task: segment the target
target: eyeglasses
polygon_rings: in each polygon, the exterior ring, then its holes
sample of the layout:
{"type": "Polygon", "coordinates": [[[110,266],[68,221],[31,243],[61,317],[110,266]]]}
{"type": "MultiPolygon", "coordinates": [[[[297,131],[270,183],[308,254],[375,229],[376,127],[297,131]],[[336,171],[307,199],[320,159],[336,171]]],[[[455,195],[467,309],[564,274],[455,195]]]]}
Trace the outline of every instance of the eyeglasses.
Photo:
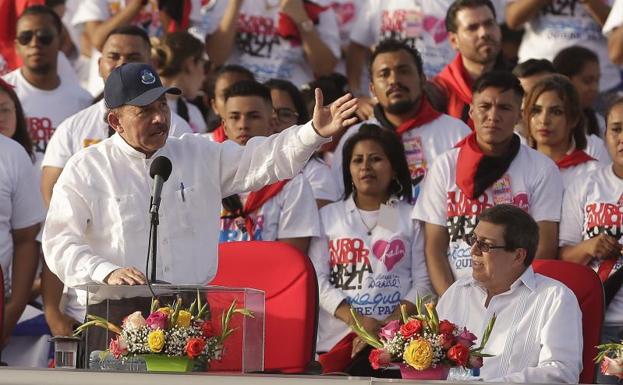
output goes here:
{"type": "Polygon", "coordinates": [[[55,32],[45,29],[40,29],[35,31],[30,30],[22,31],[17,35],[16,39],[19,44],[24,46],[29,44],[32,40],[35,35],[41,44],[46,46],[51,44],[56,36],[55,32]]]}
{"type": "Polygon", "coordinates": [[[282,123],[295,123],[298,119],[299,114],[295,111],[289,108],[285,107],[283,108],[278,108],[274,110],[278,120],[282,123]]]}
{"type": "Polygon", "coordinates": [[[493,249],[502,249],[506,248],[506,245],[498,246],[491,245],[480,239],[473,233],[470,234],[465,236],[464,239],[467,244],[471,247],[476,246],[481,252],[486,253],[493,249]]]}

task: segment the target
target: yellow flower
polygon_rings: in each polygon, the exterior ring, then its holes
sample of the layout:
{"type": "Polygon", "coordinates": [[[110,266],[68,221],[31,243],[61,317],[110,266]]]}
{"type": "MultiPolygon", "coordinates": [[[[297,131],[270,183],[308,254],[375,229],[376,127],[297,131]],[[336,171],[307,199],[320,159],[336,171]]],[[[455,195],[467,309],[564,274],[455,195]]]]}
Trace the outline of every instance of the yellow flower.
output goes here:
{"type": "Polygon", "coordinates": [[[406,348],[403,355],[405,362],[417,370],[426,370],[431,366],[433,357],[433,349],[431,344],[429,341],[420,338],[411,342],[406,348]]]}
{"type": "Polygon", "coordinates": [[[161,352],[165,344],[165,336],[164,331],[158,329],[150,332],[148,336],[148,344],[149,348],[152,352],[159,353],[161,352]]]}
{"type": "Polygon", "coordinates": [[[192,314],[189,312],[184,310],[180,310],[178,314],[178,317],[176,322],[176,326],[181,327],[189,327],[191,322],[192,314]]]}
{"type": "Polygon", "coordinates": [[[169,316],[171,315],[172,309],[168,306],[164,307],[162,307],[157,309],[158,312],[161,312],[169,316]]]}

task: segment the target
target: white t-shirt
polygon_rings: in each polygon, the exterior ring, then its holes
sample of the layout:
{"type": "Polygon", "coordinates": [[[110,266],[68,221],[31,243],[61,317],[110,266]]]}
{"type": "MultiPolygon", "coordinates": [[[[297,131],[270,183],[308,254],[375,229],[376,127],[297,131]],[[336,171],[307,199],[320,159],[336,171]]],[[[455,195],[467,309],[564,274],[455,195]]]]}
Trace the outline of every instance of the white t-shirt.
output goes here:
{"type": "MultiPolygon", "coordinates": [[[[205,133],[207,129],[207,125],[203,116],[200,111],[198,107],[188,101],[184,100],[188,110],[189,119],[188,123],[193,133],[205,133]]],[[[168,104],[172,112],[177,114],[177,100],[167,99],[168,104]]]]}
{"type": "Polygon", "coordinates": [[[610,12],[609,16],[604,25],[602,31],[604,35],[608,35],[616,28],[623,26],[623,0],[615,0],[610,12]]]}
{"type": "Polygon", "coordinates": [[[509,203],[519,207],[527,212],[537,221],[548,221],[559,222],[563,190],[562,179],[555,163],[546,156],[524,145],[520,145],[520,149],[504,175],[476,199],[469,199],[456,184],[456,168],[459,149],[452,149],[441,156],[434,162],[425,179],[422,190],[413,210],[413,218],[425,222],[448,228],[450,241],[447,252],[450,266],[455,279],[471,275],[471,249],[464,240],[464,236],[471,234],[477,223],[477,216],[484,210],[497,204],[509,203]]]}
{"type": "MultiPolygon", "coordinates": [[[[619,72],[609,59],[606,39],[602,34],[601,27],[591,16],[579,1],[553,0],[551,4],[542,7],[538,14],[531,20],[525,23],[525,32],[519,49],[518,56],[520,63],[532,58],[553,60],[557,53],[563,49],[575,45],[579,45],[592,50],[598,55],[601,69],[600,91],[606,91],[618,85],[622,79],[619,72]]],[[[614,0],[604,0],[609,6],[614,0]]],[[[509,4],[517,0],[508,0],[509,4]]]]}
{"type": "Polygon", "coordinates": [[[56,89],[49,91],[36,88],[25,79],[18,68],[2,78],[14,87],[15,91],[21,102],[27,122],[28,129],[33,142],[33,148],[36,159],[37,170],[39,168],[48,144],[55,130],[63,120],[90,105],[92,98],[90,94],[76,84],[67,84],[61,78],[61,83],[56,89]]]}
{"type": "MultiPolygon", "coordinates": [[[[314,75],[305,55],[301,44],[292,42],[281,38],[277,35],[277,28],[279,17],[279,1],[271,0],[264,1],[244,1],[240,9],[238,19],[238,30],[234,49],[227,63],[242,65],[252,71],[258,81],[263,82],[271,78],[287,79],[298,87],[313,80],[314,75]]],[[[337,58],[340,59],[340,40],[337,19],[331,7],[319,14],[319,21],[315,28],[320,38],[337,58]]],[[[229,3],[225,1],[217,1],[201,8],[202,20],[201,24],[196,26],[196,35],[205,36],[214,33],[229,3]]],[[[329,0],[316,0],[315,3],[322,6],[330,5],[329,0]]]]}
{"type": "MultiPolygon", "coordinates": [[[[82,149],[91,145],[99,142],[109,137],[108,126],[104,121],[106,110],[104,99],[98,102],[64,120],[58,127],[55,133],[48,144],[48,147],[42,162],[41,167],[47,166],[60,168],[64,168],[70,157],[82,149]]],[[[172,113],[171,120],[171,128],[168,136],[179,137],[186,133],[192,133],[187,123],[176,114],[172,113]]]]}
{"type": "MultiPolygon", "coordinates": [[[[462,139],[471,133],[469,127],[460,120],[442,113],[437,119],[402,134],[402,141],[405,147],[405,153],[410,171],[412,180],[421,180],[426,174],[429,167],[438,156],[451,149],[462,139]]],[[[348,129],[341,139],[335,151],[331,166],[340,195],[344,193],[344,186],[342,170],[343,154],[343,148],[347,140],[359,130],[360,124],[348,129]]],[[[413,186],[413,197],[417,198],[420,186],[413,186]]],[[[364,123],[381,125],[374,118],[364,123]]]]}
{"type": "Polygon", "coordinates": [[[35,169],[30,158],[20,144],[0,134],[0,263],[3,272],[5,297],[9,297],[11,284],[10,280],[14,249],[13,245],[12,230],[26,228],[43,221],[45,213],[41,196],[38,187],[39,183],[36,177],[35,169]]]}
{"type": "Polygon", "coordinates": [[[339,199],[339,192],[329,166],[321,160],[315,157],[312,157],[305,167],[302,172],[311,187],[313,194],[315,200],[322,200],[335,201],[339,199]]]}
{"type": "Polygon", "coordinates": [[[445,18],[448,7],[452,4],[452,0],[370,0],[364,4],[352,29],[350,38],[354,42],[363,46],[372,48],[381,41],[390,38],[406,41],[409,45],[418,49],[422,56],[425,75],[430,78],[439,73],[456,55],[448,40],[445,25],[445,18]]]}
{"type": "MultiPolygon", "coordinates": [[[[249,215],[253,222],[252,239],[257,240],[273,241],[278,239],[291,238],[314,237],[320,234],[318,214],[318,210],[309,184],[302,175],[298,174],[284,185],[283,189],[254,212],[249,215]]],[[[219,242],[246,241],[250,238],[248,233],[240,229],[235,218],[229,218],[220,220],[220,231],[219,242]]],[[[240,197],[243,205],[249,193],[242,193],[240,197]]]]}
{"type": "Polygon", "coordinates": [[[320,304],[317,351],[328,351],[351,330],[345,324],[334,317],[335,310],[344,299],[361,314],[381,320],[390,315],[402,299],[415,303],[416,297],[430,294],[430,281],[425,263],[423,249],[423,240],[419,223],[410,220],[411,205],[401,201],[396,201],[376,211],[369,212],[358,210],[351,196],[345,201],[341,200],[323,207],[320,211],[322,230],[321,237],[313,239],[310,246],[309,255],[316,269],[319,284],[320,304]],[[375,223],[369,236],[368,230],[375,223]]]}
{"type": "MultiPolygon", "coordinates": [[[[621,236],[623,232],[623,180],[614,174],[611,164],[601,168],[595,172],[585,175],[583,179],[577,180],[566,189],[563,202],[563,207],[559,233],[560,246],[571,246],[594,237],[602,233],[607,233],[618,239],[622,243],[621,236]]],[[[605,323],[618,326],[623,326],[623,292],[619,291],[606,310],[605,323]]],[[[597,271],[602,260],[593,257],[589,265],[597,271]]],[[[620,256],[612,270],[611,274],[623,266],[623,256],[620,256]]]]}
{"type": "Polygon", "coordinates": [[[603,166],[599,161],[594,160],[592,161],[585,162],[575,166],[568,167],[563,169],[559,169],[563,182],[563,186],[565,189],[569,186],[576,180],[580,179],[584,180],[586,176],[591,174],[603,166]]]}
{"type": "Polygon", "coordinates": [[[587,136],[587,145],[584,151],[604,165],[610,164],[612,160],[609,154],[606,146],[604,140],[593,134],[587,136]]]}

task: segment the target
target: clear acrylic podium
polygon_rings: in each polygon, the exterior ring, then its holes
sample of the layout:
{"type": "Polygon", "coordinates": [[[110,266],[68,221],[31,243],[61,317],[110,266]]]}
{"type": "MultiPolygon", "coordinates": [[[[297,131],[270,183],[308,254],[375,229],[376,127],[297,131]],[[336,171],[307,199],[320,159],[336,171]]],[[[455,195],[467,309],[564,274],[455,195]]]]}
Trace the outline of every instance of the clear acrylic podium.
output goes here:
{"type": "MultiPolygon", "coordinates": [[[[199,294],[203,303],[209,303],[212,325],[215,331],[221,333],[221,314],[228,309],[235,299],[237,308],[245,308],[252,312],[253,317],[245,317],[240,314],[234,314],[229,326],[236,331],[225,341],[222,359],[210,362],[209,371],[244,373],[263,371],[264,365],[264,291],[247,288],[232,288],[216,286],[174,285],[155,284],[150,286],[162,306],[173,304],[176,298],[182,298],[182,308],[187,309],[199,294]]],[[[118,286],[93,284],[76,287],[87,292],[86,314],[99,316],[120,327],[124,318],[135,311],[141,311],[145,319],[149,315],[152,293],[147,285],[118,286]]],[[[117,334],[98,327],[90,327],[84,333],[81,350],[85,353],[83,359],[84,367],[92,370],[131,371],[144,371],[139,358],[134,357],[124,360],[108,361],[104,366],[103,361],[95,365],[92,358],[98,357],[97,352],[106,350],[110,341],[117,334]]]]}

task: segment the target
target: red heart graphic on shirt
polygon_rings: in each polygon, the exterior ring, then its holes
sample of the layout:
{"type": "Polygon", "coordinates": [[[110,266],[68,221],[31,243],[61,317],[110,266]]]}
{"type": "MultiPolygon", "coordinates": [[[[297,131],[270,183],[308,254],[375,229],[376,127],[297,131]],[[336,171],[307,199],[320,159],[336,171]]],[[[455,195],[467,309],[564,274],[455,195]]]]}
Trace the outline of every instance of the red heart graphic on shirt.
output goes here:
{"type": "Polygon", "coordinates": [[[433,16],[426,16],[423,21],[423,26],[424,30],[430,33],[432,32],[432,35],[435,42],[437,44],[447,39],[447,32],[445,26],[445,19],[439,19],[433,16]]]}
{"type": "Polygon", "coordinates": [[[384,263],[388,270],[389,271],[399,262],[405,257],[406,251],[404,243],[401,240],[397,239],[389,242],[382,240],[377,241],[373,246],[372,250],[375,257],[384,263]]]}

